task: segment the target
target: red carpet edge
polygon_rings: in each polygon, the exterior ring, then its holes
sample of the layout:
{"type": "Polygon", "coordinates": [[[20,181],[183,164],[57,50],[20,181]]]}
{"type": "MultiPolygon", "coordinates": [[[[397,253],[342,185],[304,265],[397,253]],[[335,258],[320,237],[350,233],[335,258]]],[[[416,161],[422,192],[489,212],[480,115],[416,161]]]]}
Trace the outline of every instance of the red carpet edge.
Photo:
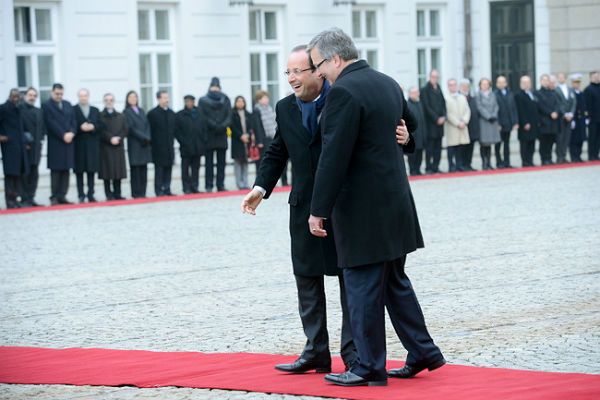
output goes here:
{"type": "MultiPolygon", "coordinates": [[[[0,215],[25,214],[37,212],[59,211],[90,208],[145,204],[164,202],[195,200],[226,197],[242,196],[246,194],[248,190],[237,190],[233,191],[206,193],[173,196],[153,197],[141,199],[131,199],[115,201],[106,201],[94,203],[77,203],[73,204],[41,207],[32,207],[0,210],[0,215]]],[[[523,168],[500,169],[485,171],[462,172],[439,174],[416,176],[409,177],[410,182],[429,180],[462,178],[475,176],[496,175],[545,171],[564,169],[600,166],[600,161],[591,161],[593,162],[563,164],[523,168]]],[[[273,192],[286,192],[292,189],[289,187],[278,187],[273,192]]]]}

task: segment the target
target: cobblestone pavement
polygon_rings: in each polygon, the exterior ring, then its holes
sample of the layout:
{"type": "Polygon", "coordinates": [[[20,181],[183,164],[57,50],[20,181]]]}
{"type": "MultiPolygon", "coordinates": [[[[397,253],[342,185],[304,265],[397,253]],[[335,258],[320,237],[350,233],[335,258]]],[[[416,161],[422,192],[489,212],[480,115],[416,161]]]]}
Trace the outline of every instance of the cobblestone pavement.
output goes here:
{"type": "MultiPolygon", "coordinates": [[[[54,347],[97,347],[132,349],[226,352],[240,351],[295,354],[302,349],[303,339],[289,257],[287,193],[280,193],[262,204],[256,217],[240,214],[238,197],[0,216],[1,245],[0,254],[0,344],[54,347]]],[[[450,363],[540,370],[600,373],[600,167],[413,182],[412,186],[427,247],[408,257],[408,269],[433,336],[450,363]]],[[[0,399],[290,399],[298,397],[235,392],[167,388],[153,389],[54,386],[0,385],[0,399]]],[[[328,280],[329,320],[334,350],[339,346],[340,307],[334,278],[328,280]]],[[[403,359],[406,355],[388,323],[388,358],[403,359]]]]}

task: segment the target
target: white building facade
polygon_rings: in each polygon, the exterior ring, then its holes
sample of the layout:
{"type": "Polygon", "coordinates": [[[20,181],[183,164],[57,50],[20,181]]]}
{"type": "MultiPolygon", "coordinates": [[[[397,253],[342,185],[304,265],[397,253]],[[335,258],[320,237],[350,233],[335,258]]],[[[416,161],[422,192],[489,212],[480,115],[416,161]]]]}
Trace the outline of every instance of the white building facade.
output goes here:
{"type": "MultiPolygon", "coordinates": [[[[67,99],[75,102],[77,89],[84,87],[91,91],[93,104],[100,105],[103,93],[113,92],[118,100],[117,107],[123,107],[125,93],[132,89],[140,92],[142,105],[146,110],[154,106],[154,93],[161,88],[171,92],[173,109],[181,109],[185,94],[204,95],[213,76],[220,78],[223,91],[231,97],[241,94],[249,100],[258,88],[269,90],[273,102],[290,93],[284,72],[288,50],[299,44],[306,43],[318,32],[333,26],[340,27],[354,37],[361,54],[374,67],[396,79],[404,87],[424,84],[430,69],[437,68],[443,79],[467,76],[476,81],[482,76],[492,77],[499,72],[511,74],[551,72],[550,20],[552,0],[492,1],[488,0],[379,0],[346,1],[324,0],[267,0],[241,1],[219,0],[0,0],[0,98],[14,86],[24,90],[31,85],[40,89],[42,100],[46,99],[53,82],[60,82],[65,86],[67,99]]],[[[597,62],[598,52],[591,55],[597,62]]]]}

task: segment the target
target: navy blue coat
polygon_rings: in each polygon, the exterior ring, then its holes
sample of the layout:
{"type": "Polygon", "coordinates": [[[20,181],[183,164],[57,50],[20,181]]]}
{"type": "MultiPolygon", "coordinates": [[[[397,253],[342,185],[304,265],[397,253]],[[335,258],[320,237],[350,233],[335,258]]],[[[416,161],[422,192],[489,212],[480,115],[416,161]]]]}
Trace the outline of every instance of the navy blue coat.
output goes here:
{"type": "Polygon", "coordinates": [[[77,128],[74,111],[72,105],[67,101],[62,100],[62,111],[58,106],[51,98],[42,104],[42,108],[44,115],[44,120],[47,128],[48,136],[48,167],[50,170],[63,171],[69,170],[74,168],[74,141],[68,144],[63,141],[65,132],[71,132],[76,134],[77,128]]]}
{"type": "Polygon", "coordinates": [[[74,139],[75,151],[75,166],[74,170],[76,173],[93,172],[97,173],[100,169],[100,133],[102,130],[100,118],[100,111],[95,106],[90,106],[89,116],[86,118],[78,104],[74,108],[76,123],[78,131],[74,139]],[[85,132],[81,130],[81,126],[85,121],[94,125],[95,129],[89,132],[85,132]]]}
{"type": "Polygon", "coordinates": [[[587,106],[584,92],[578,91],[580,92],[575,92],[576,102],[576,108],[574,114],[574,127],[572,131],[570,144],[581,144],[587,139],[586,128],[586,120],[588,116],[587,106]]]}
{"type": "Polygon", "coordinates": [[[29,164],[26,147],[22,114],[22,110],[12,102],[8,101],[0,106],[0,135],[8,137],[8,141],[1,144],[2,158],[3,163],[4,175],[18,176],[29,172],[29,164]]]}

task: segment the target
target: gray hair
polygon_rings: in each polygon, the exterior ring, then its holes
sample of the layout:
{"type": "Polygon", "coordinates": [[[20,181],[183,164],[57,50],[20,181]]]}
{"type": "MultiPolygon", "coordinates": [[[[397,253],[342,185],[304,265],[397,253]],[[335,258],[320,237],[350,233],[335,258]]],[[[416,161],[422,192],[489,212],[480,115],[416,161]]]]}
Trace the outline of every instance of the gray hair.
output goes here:
{"type": "Polygon", "coordinates": [[[458,81],[459,85],[469,85],[470,87],[471,83],[470,80],[466,78],[463,78],[458,81]]]}
{"type": "Polygon", "coordinates": [[[310,54],[311,50],[316,48],[324,59],[330,59],[337,55],[344,61],[353,60],[358,58],[358,51],[350,36],[348,35],[339,28],[331,28],[316,35],[309,43],[307,50],[310,54]]]}
{"type": "Polygon", "coordinates": [[[294,53],[302,51],[307,51],[308,46],[305,44],[302,44],[298,45],[293,48],[292,47],[291,53],[294,53]]]}

